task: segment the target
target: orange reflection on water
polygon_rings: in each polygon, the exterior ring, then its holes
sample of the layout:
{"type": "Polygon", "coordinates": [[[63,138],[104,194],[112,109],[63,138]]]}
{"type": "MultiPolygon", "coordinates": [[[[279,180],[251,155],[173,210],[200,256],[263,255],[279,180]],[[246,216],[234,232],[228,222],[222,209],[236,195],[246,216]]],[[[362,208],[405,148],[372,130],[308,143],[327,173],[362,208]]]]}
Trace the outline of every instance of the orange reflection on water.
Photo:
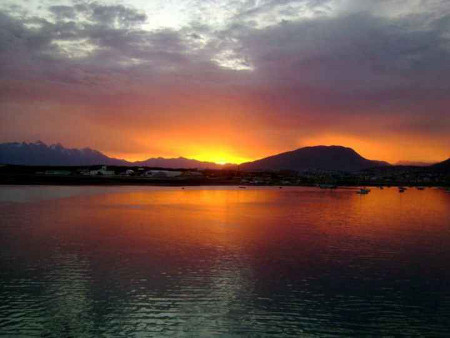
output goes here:
{"type": "Polygon", "coordinates": [[[15,205],[13,209],[24,214],[33,213],[35,220],[42,227],[33,227],[28,230],[34,236],[62,237],[66,241],[79,240],[92,245],[99,241],[109,250],[129,246],[145,250],[156,243],[194,248],[225,248],[242,252],[281,250],[283,246],[294,247],[320,246],[327,241],[339,246],[339,240],[359,239],[400,241],[406,237],[420,240],[439,231],[443,239],[450,234],[447,227],[450,216],[450,194],[438,189],[428,189],[421,191],[412,188],[401,194],[394,188],[379,190],[374,187],[369,195],[357,195],[355,189],[339,189],[330,191],[313,188],[275,187],[239,189],[235,187],[217,188],[137,188],[125,187],[117,191],[94,195],[85,195],[30,204],[15,205]]]}
{"type": "Polygon", "coordinates": [[[448,294],[448,269],[450,234],[450,194],[438,189],[409,190],[400,195],[396,188],[379,190],[374,187],[369,195],[357,195],[355,189],[322,190],[314,188],[250,188],[224,187],[168,188],[122,187],[113,189],[97,187],[95,196],[86,194],[31,203],[0,203],[2,218],[1,237],[3,290],[9,290],[3,298],[11,317],[27,317],[26,323],[35,323],[36,318],[45,318],[47,332],[64,332],[68,324],[92,323],[92,327],[79,328],[79,335],[86,331],[115,336],[122,332],[136,332],[138,327],[143,335],[164,330],[172,335],[189,332],[198,335],[228,334],[233,324],[237,333],[248,332],[264,335],[275,327],[281,327],[279,333],[294,332],[296,337],[313,324],[313,332],[335,332],[336,324],[349,327],[347,333],[369,331],[374,328],[366,323],[376,317],[391,330],[394,326],[401,333],[414,325],[421,329],[438,311],[441,318],[449,313],[445,302],[437,309],[436,304],[448,294]]]}
{"type": "Polygon", "coordinates": [[[394,188],[379,190],[374,187],[369,195],[358,195],[354,189],[339,189],[331,192],[314,188],[256,188],[242,189],[232,188],[171,188],[147,191],[143,189],[131,192],[69,198],[58,202],[61,208],[72,215],[73,222],[83,223],[76,216],[82,219],[87,217],[96,224],[96,231],[119,231],[131,241],[151,241],[156,238],[160,241],[184,243],[188,245],[227,245],[234,247],[268,244],[273,241],[277,245],[277,241],[302,241],[303,234],[322,236],[351,236],[361,238],[408,236],[422,231],[443,229],[450,216],[450,195],[441,190],[431,189],[420,191],[412,188],[401,194],[394,188]]]}

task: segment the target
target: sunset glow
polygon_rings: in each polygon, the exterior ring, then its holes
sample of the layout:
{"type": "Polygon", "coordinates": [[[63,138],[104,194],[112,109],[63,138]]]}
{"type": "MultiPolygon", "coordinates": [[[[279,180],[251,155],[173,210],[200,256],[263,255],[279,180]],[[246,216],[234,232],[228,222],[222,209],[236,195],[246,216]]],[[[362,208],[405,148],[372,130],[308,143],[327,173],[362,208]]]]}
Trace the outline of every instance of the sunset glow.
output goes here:
{"type": "Polygon", "coordinates": [[[449,27],[441,23],[450,13],[450,9],[444,1],[410,2],[408,6],[400,6],[398,1],[377,2],[356,0],[237,2],[229,0],[213,1],[147,1],[133,0],[96,2],[54,1],[50,5],[40,0],[27,2],[7,0],[0,3],[0,23],[3,34],[0,58],[3,68],[0,77],[1,98],[0,111],[0,142],[43,141],[48,144],[60,143],[69,148],[94,148],[108,155],[133,161],[156,157],[174,158],[182,157],[219,163],[241,163],[306,146],[319,145],[341,145],[353,148],[364,157],[394,163],[401,160],[435,162],[449,158],[450,141],[449,86],[450,72],[449,27]]]}

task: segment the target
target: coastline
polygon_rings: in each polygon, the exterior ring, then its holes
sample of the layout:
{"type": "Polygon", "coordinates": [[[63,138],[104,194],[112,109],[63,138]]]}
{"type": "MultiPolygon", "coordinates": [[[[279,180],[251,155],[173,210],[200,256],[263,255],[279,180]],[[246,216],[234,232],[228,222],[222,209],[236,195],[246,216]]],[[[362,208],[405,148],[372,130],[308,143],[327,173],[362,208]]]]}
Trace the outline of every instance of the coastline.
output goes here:
{"type": "Polygon", "coordinates": [[[329,190],[338,187],[356,187],[360,186],[377,187],[394,187],[399,186],[420,187],[449,187],[445,182],[441,182],[421,183],[410,181],[389,182],[389,184],[382,182],[348,180],[328,182],[330,181],[312,182],[286,183],[282,181],[276,181],[269,183],[259,183],[259,184],[244,182],[238,177],[222,178],[158,178],[136,177],[110,176],[47,175],[8,174],[10,175],[0,175],[0,186],[5,185],[31,185],[84,186],[177,186],[181,187],[186,186],[241,186],[245,187],[260,186],[281,186],[315,187],[322,184],[326,185],[331,183],[332,187],[327,187],[321,188],[329,190]]]}

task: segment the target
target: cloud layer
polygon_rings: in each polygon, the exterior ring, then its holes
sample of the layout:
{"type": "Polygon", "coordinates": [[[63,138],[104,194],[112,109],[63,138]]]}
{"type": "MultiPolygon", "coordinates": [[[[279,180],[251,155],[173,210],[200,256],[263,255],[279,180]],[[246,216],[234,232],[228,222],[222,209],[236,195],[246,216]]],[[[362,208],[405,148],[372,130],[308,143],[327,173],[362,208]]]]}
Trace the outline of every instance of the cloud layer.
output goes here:
{"type": "Polygon", "coordinates": [[[446,1],[394,0],[390,1],[330,0],[194,1],[167,2],[117,3],[76,1],[50,5],[45,1],[28,4],[6,3],[0,7],[0,141],[43,139],[48,142],[60,141],[70,146],[90,146],[112,154],[135,159],[151,156],[190,156],[206,160],[246,160],[306,145],[319,143],[351,146],[366,156],[384,160],[439,160],[449,156],[450,136],[449,92],[450,86],[450,9],[446,1]]]}

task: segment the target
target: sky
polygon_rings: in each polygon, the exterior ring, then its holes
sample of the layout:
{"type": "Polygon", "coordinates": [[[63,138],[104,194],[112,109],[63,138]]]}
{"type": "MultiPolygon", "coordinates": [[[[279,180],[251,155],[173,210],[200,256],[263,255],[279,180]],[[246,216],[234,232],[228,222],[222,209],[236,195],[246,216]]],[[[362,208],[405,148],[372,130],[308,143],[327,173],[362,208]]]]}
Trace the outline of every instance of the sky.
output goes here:
{"type": "Polygon", "coordinates": [[[150,157],[185,157],[222,163],[229,162],[239,163],[306,146],[319,145],[341,145],[351,147],[366,158],[389,161],[442,161],[450,156],[450,8],[448,0],[137,0],[112,1],[1,0],[0,5],[0,142],[42,141],[76,148],[91,147],[111,156],[133,160],[143,160],[150,157]]]}

